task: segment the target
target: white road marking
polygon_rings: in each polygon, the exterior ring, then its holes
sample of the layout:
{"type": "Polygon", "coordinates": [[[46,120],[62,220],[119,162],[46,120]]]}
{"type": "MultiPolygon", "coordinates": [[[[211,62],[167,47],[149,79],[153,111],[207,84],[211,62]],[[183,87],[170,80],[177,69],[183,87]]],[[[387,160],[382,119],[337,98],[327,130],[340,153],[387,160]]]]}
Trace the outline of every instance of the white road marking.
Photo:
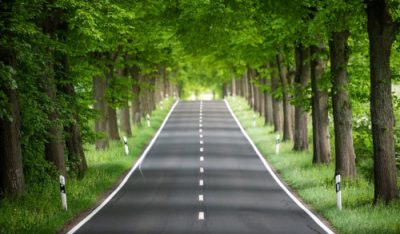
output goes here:
{"type": "Polygon", "coordinates": [[[176,106],[178,105],[179,101],[176,101],[175,104],[174,104],[155,135],[149,144],[131,169],[127,174],[122,181],[114,191],[96,208],[87,216],[75,226],[66,233],[68,234],[73,234],[87,222],[103,208],[121,189],[126,183],[135,170],[139,167],[159,136],[165,125],[169,119],[176,106]]]}
{"type": "Polygon", "coordinates": [[[202,116],[202,112],[201,111],[199,115],[202,116]]]}
{"type": "Polygon", "coordinates": [[[199,123],[199,127],[202,127],[204,125],[200,124],[199,123]]]}
{"type": "Polygon", "coordinates": [[[203,152],[204,150],[204,148],[202,146],[200,149],[200,152],[203,152]]]}
{"type": "Polygon", "coordinates": [[[204,143],[202,139],[200,142],[200,144],[203,144],[204,143]]]}
{"type": "Polygon", "coordinates": [[[198,217],[199,220],[204,220],[205,216],[204,218],[204,212],[200,211],[198,217]]]}
{"type": "Polygon", "coordinates": [[[199,122],[202,123],[202,119],[199,119],[199,122]]]}
{"type": "Polygon", "coordinates": [[[199,181],[199,186],[203,186],[204,184],[204,182],[201,178],[199,181]]]}
{"type": "Polygon", "coordinates": [[[199,132],[202,132],[202,129],[199,129],[199,132]]]}
{"type": "Polygon", "coordinates": [[[202,120],[202,116],[200,116],[199,119],[202,120]]]}
{"type": "Polygon", "coordinates": [[[276,175],[271,168],[254,143],[245,131],[229,105],[229,103],[225,99],[225,103],[229,111],[245,137],[250,143],[256,153],[260,159],[267,170],[278,184],[294,202],[318,224],[321,228],[329,234],[334,234],[334,232],[327,227],[323,222],[308,209],[289,191],[276,175]]]}
{"type": "Polygon", "coordinates": [[[204,157],[202,156],[200,156],[200,161],[204,161],[204,157]]]}
{"type": "Polygon", "coordinates": [[[204,197],[201,193],[199,196],[199,200],[200,202],[204,201],[204,197]]]}
{"type": "Polygon", "coordinates": [[[204,173],[204,168],[202,167],[200,167],[200,173],[204,173]]]}
{"type": "Polygon", "coordinates": [[[203,138],[203,135],[201,133],[199,136],[201,137],[199,138],[203,138]]]}

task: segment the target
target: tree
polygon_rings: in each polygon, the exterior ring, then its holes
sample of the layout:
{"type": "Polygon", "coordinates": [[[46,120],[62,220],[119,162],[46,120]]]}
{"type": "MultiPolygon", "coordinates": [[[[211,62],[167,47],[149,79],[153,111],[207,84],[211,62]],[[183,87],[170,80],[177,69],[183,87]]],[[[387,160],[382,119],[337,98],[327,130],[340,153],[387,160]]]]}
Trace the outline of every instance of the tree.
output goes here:
{"type": "Polygon", "coordinates": [[[352,128],[352,109],[349,95],[347,67],[349,56],[347,40],[349,36],[349,31],[342,31],[340,32],[333,32],[329,43],[331,63],[331,75],[332,89],[331,93],[332,99],[334,123],[335,143],[335,172],[344,177],[354,177],[356,174],[355,159],[355,153],[353,145],[352,128]]]}
{"type": "Polygon", "coordinates": [[[329,133],[328,129],[329,125],[328,120],[328,91],[322,87],[321,83],[323,74],[325,67],[325,62],[320,58],[320,54],[323,49],[324,48],[312,45],[310,49],[311,54],[312,58],[311,63],[311,68],[312,104],[312,108],[313,142],[313,163],[317,164],[322,163],[326,164],[330,162],[330,150],[329,133]]]}
{"type": "Polygon", "coordinates": [[[394,124],[394,119],[392,103],[391,82],[390,57],[392,45],[395,39],[398,23],[394,21],[389,11],[389,6],[385,0],[366,0],[367,25],[369,38],[371,95],[370,107],[371,113],[374,154],[374,182],[375,189],[374,198],[375,202],[382,200],[387,203],[398,198],[397,177],[396,173],[394,142],[393,130],[394,124]]]}
{"type": "MultiPolygon", "coordinates": [[[[22,193],[25,189],[25,184],[22,160],[20,137],[20,110],[18,96],[18,90],[15,84],[15,76],[14,76],[16,65],[16,51],[8,45],[1,43],[0,46],[0,101],[5,104],[5,108],[0,113],[0,193],[13,194],[17,194],[22,193]]],[[[4,14],[0,21],[5,27],[1,27],[1,34],[9,44],[14,38],[13,33],[8,29],[14,15],[13,8],[15,1],[11,0],[0,3],[0,11],[4,14]]]]}
{"type": "MultiPolygon", "coordinates": [[[[309,61],[310,55],[310,51],[309,47],[303,47],[302,45],[298,45],[295,49],[296,63],[296,71],[294,84],[295,92],[295,98],[298,100],[303,100],[304,92],[308,83],[310,79],[310,66],[309,61]]],[[[303,102],[300,101],[295,107],[295,120],[294,141],[294,145],[293,150],[298,151],[308,150],[308,128],[307,113],[304,109],[303,102]]]]}
{"type": "Polygon", "coordinates": [[[289,140],[289,141],[293,139],[292,128],[291,110],[289,102],[288,85],[289,87],[288,76],[288,72],[283,60],[283,57],[280,53],[276,58],[276,62],[278,67],[281,85],[282,92],[283,112],[283,136],[282,140],[285,141],[289,140]]]}

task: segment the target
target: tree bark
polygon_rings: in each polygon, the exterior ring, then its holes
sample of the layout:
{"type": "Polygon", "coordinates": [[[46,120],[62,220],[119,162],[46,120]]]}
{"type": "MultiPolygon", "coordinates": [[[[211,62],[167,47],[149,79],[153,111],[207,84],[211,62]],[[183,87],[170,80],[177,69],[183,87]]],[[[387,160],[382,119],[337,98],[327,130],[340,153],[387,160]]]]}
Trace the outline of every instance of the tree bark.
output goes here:
{"type": "MultiPolygon", "coordinates": [[[[130,103],[126,102],[125,106],[121,108],[120,113],[120,123],[121,131],[124,132],[125,136],[129,137],[132,136],[131,125],[130,111],[129,104],[130,103]]],[[[129,70],[126,66],[124,69],[120,71],[121,74],[124,79],[130,79],[129,72],[129,70]]]]}
{"type": "MultiPolygon", "coordinates": [[[[0,195],[2,193],[14,195],[22,193],[25,189],[25,183],[23,169],[20,136],[20,112],[17,91],[12,89],[5,84],[0,84],[0,90],[4,92],[8,99],[8,105],[9,117],[5,116],[0,119],[0,174],[1,178],[0,183],[0,195]]],[[[6,58],[2,57],[0,61],[4,62],[6,58]]]]}
{"type": "Polygon", "coordinates": [[[265,97],[264,103],[265,107],[264,108],[264,115],[265,125],[272,125],[273,123],[273,114],[272,101],[272,97],[269,90],[270,90],[271,84],[271,83],[267,76],[263,79],[264,81],[264,86],[265,84],[264,91],[264,99],[265,97]]]}
{"type": "Polygon", "coordinates": [[[104,136],[96,138],[96,149],[104,149],[108,147],[108,139],[107,130],[108,114],[105,99],[106,85],[105,78],[104,78],[100,76],[94,76],[93,79],[93,94],[95,102],[94,107],[94,108],[98,113],[99,115],[95,122],[95,129],[96,133],[104,134],[102,135],[104,136]]]}
{"type": "Polygon", "coordinates": [[[371,111],[372,129],[374,156],[374,178],[375,184],[374,201],[382,200],[387,203],[398,198],[397,177],[397,172],[395,159],[394,138],[393,130],[394,126],[394,117],[392,104],[391,81],[390,58],[392,44],[395,39],[397,27],[390,15],[386,1],[382,0],[366,0],[367,8],[366,7],[367,16],[367,24],[369,40],[370,64],[371,94],[370,106],[371,111]]]}
{"type": "Polygon", "coordinates": [[[353,145],[352,130],[352,109],[349,94],[349,83],[347,70],[349,56],[348,45],[347,41],[349,36],[349,31],[343,31],[339,32],[333,32],[331,36],[330,45],[331,70],[332,96],[334,125],[335,143],[335,172],[344,177],[356,177],[355,157],[355,153],[353,145]]]}
{"type": "Polygon", "coordinates": [[[52,103],[52,108],[48,109],[47,116],[49,121],[49,125],[47,129],[47,141],[45,145],[45,156],[46,160],[53,164],[58,170],[60,174],[66,176],[65,156],[64,147],[65,140],[63,134],[63,127],[59,120],[59,114],[57,104],[57,88],[56,81],[54,75],[54,52],[50,49],[45,50],[46,57],[46,61],[48,61],[47,67],[48,65],[49,72],[43,76],[43,83],[47,85],[45,85],[45,92],[49,99],[52,103]]]}
{"type": "Polygon", "coordinates": [[[116,109],[112,107],[109,105],[107,105],[108,121],[107,125],[108,135],[111,140],[120,140],[119,131],[118,132],[117,114],[116,109]]]}
{"type": "MultiPolygon", "coordinates": [[[[260,115],[263,116],[265,115],[265,98],[264,96],[265,94],[263,90],[263,87],[259,87],[258,89],[260,104],[260,115]]],[[[261,85],[263,85],[264,79],[263,80],[260,76],[261,81],[260,79],[261,85]]]]}
{"type": "MultiPolygon", "coordinates": [[[[47,141],[45,145],[45,158],[57,168],[60,174],[66,176],[65,156],[64,147],[65,140],[63,134],[63,127],[59,119],[59,116],[57,100],[58,96],[57,83],[54,73],[55,59],[55,50],[51,47],[46,47],[44,50],[44,58],[46,62],[47,70],[46,74],[43,76],[44,90],[49,99],[52,103],[52,107],[48,110],[47,114],[49,122],[49,125],[47,129],[47,141]]],[[[39,26],[42,30],[43,34],[55,40],[57,39],[57,28],[62,23],[59,18],[55,17],[61,13],[55,8],[47,9],[42,13],[46,16],[38,22],[39,26]]],[[[51,5],[49,1],[44,4],[51,5]]]]}
{"type": "Polygon", "coordinates": [[[234,79],[233,78],[231,82],[232,92],[232,96],[236,96],[237,95],[236,80],[234,79]]]}
{"type": "MultiPolygon", "coordinates": [[[[140,89],[139,76],[140,76],[138,67],[132,67],[130,70],[132,82],[132,90],[131,109],[131,113],[132,123],[137,126],[141,125],[140,117],[141,119],[140,102],[140,98],[139,98],[141,90],[140,89]]],[[[164,96],[168,95],[168,89],[169,85],[167,80],[164,80],[164,96]]]]}
{"type": "Polygon", "coordinates": [[[288,84],[287,69],[283,61],[283,57],[280,54],[276,56],[278,71],[279,69],[279,74],[282,92],[283,110],[283,134],[282,141],[291,141],[293,138],[292,128],[290,107],[289,102],[288,88],[288,84]]]}
{"type": "Polygon", "coordinates": [[[322,48],[315,46],[311,46],[311,54],[312,58],[311,65],[311,72],[312,94],[312,107],[313,141],[313,163],[316,164],[324,163],[327,164],[330,162],[330,157],[331,153],[330,150],[329,133],[328,126],[329,128],[328,113],[328,91],[320,88],[320,82],[322,78],[325,67],[325,62],[319,58],[322,48]]]}
{"type": "MultiPolygon", "coordinates": [[[[8,116],[1,116],[0,119],[0,197],[3,193],[13,195],[22,193],[25,189],[25,182],[22,159],[20,135],[20,123],[21,119],[20,114],[20,109],[18,97],[17,88],[12,88],[9,83],[0,82],[0,92],[4,93],[7,99],[7,104],[4,108],[8,112],[8,116]]],[[[5,17],[1,20],[5,27],[0,31],[3,37],[13,37],[7,26],[10,24],[12,8],[14,1],[7,1],[0,4],[0,9],[4,16],[5,17]]],[[[16,66],[16,57],[14,49],[8,48],[0,47],[0,63],[15,69],[16,66]]]]}
{"type": "Polygon", "coordinates": [[[64,94],[68,100],[71,109],[71,113],[69,117],[69,121],[64,125],[65,136],[65,140],[69,164],[71,168],[76,174],[79,178],[83,178],[85,172],[87,168],[87,164],[83,148],[83,144],[81,135],[81,131],[79,123],[79,112],[76,99],[76,95],[74,87],[72,78],[70,76],[69,59],[66,54],[59,54],[60,61],[56,64],[58,64],[60,72],[56,72],[60,75],[56,79],[61,80],[60,89],[59,87],[60,92],[64,94]]]}
{"type": "Polygon", "coordinates": [[[304,48],[300,45],[295,48],[295,53],[296,71],[294,84],[295,86],[295,98],[297,102],[302,103],[295,106],[295,118],[294,141],[294,145],[293,150],[298,151],[303,151],[308,149],[308,128],[307,113],[302,105],[303,101],[298,100],[304,100],[303,94],[310,79],[310,66],[307,61],[310,56],[310,52],[308,47],[304,48]]]}
{"type": "Polygon", "coordinates": [[[273,118],[274,128],[274,132],[278,132],[278,133],[282,132],[283,127],[282,114],[282,103],[276,96],[279,86],[279,78],[277,72],[276,66],[274,66],[271,75],[272,98],[273,118]]]}
{"type": "Polygon", "coordinates": [[[130,116],[130,111],[129,106],[125,107],[120,110],[120,119],[121,131],[124,132],[127,137],[128,137],[132,136],[130,116]]]}

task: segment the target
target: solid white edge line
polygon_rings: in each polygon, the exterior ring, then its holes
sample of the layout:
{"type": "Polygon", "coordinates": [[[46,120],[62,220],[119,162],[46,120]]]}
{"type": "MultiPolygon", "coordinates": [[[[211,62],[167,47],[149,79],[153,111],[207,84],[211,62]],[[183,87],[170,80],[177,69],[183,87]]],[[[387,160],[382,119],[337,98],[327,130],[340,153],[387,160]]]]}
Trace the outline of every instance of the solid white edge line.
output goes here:
{"type": "Polygon", "coordinates": [[[69,234],[73,234],[87,222],[106,205],[119,191],[125,184],[128,180],[129,178],[145,158],[148,152],[154,144],[159,135],[163,129],[173,111],[179,102],[179,100],[174,103],[174,104],[164,120],[162,124],[151,141],[142,154],[120,184],[119,185],[106,199],[87,216],[71,229],[66,233],[69,234]]]}
{"type": "Polygon", "coordinates": [[[241,131],[249,142],[260,159],[266,168],[267,170],[278,184],[295,203],[304,211],[325,231],[329,234],[334,234],[334,232],[327,227],[324,223],[300,202],[286,187],[280,180],[273,171],[254,143],[245,131],[241,124],[233,112],[227,100],[224,100],[225,103],[227,107],[241,131]]]}

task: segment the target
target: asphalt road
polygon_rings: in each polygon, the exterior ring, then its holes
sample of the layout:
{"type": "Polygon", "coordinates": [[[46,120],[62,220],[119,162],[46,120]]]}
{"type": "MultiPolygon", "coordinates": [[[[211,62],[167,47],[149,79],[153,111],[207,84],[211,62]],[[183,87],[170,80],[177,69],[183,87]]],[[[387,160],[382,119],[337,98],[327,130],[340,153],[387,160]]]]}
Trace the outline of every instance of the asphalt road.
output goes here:
{"type": "Polygon", "coordinates": [[[197,101],[185,102],[181,101],[176,107],[153,145],[142,162],[141,167],[133,172],[126,183],[104,207],[78,229],[76,233],[160,233],[179,234],[202,233],[229,234],[262,233],[327,233],[286,194],[267,170],[253,148],[240,129],[223,101],[197,101]]]}

